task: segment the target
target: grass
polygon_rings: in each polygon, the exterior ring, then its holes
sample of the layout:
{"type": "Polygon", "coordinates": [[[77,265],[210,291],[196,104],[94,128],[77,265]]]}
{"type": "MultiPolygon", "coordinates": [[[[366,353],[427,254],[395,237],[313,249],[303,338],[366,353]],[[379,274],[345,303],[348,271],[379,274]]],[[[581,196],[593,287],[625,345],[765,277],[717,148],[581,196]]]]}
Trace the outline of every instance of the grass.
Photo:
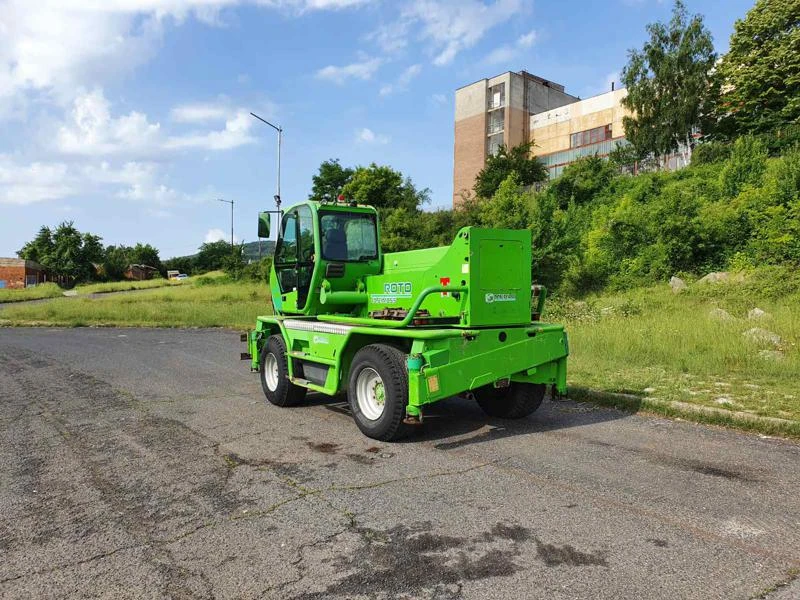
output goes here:
{"type": "Polygon", "coordinates": [[[60,298],[44,303],[5,307],[0,314],[0,325],[107,326],[170,327],[214,327],[253,328],[255,317],[270,310],[268,287],[260,283],[229,283],[222,279],[222,283],[207,285],[193,283],[164,287],[129,295],[124,294],[98,298],[60,298]]]}
{"type": "Polygon", "coordinates": [[[75,288],[76,292],[80,295],[87,294],[98,294],[114,292],[158,288],[173,285],[181,285],[183,282],[172,281],[165,279],[153,279],[141,281],[126,281],[97,283],[80,285],[75,288]]]}
{"type": "Polygon", "coordinates": [[[743,283],[708,285],[693,284],[685,293],[674,295],[666,285],[591,298],[585,302],[565,301],[553,303],[546,319],[566,323],[570,337],[569,384],[577,388],[609,393],[624,393],[639,397],[642,406],[651,410],[675,401],[727,411],[732,415],[753,415],[800,421],[800,303],[799,288],[777,289],[763,273],[752,275],[743,283]],[[742,334],[755,326],[776,333],[782,338],[779,344],[751,341],[742,334]],[[747,320],[747,311],[755,306],[767,311],[771,316],[759,321],[747,320]],[[719,308],[731,313],[733,320],[719,320],[710,311],[719,308]]]}
{"type": "MultiPolygon", "coordinates": [[[[800,276],[785,269],[763,269],[747,276],[743,282],[705,285],[694,284],[677,296],[665,285],[600,295],[581,301],[552,299],[545,319],[566,324],[570,338],[569,382],[571,397],[638,410],[778,434],[800,437],[800,276]],[[752,341],[741,334],[756,326],[780,335],[780,344],[752,341]],[[747,320],[747,311],[756,306],[768,312],[769,317],[757,321],[747,320]],[[714,309],[723,309],[732,315],[732,320],[721,320],[710,313],[714,309]],[[781,419],[791,423],[755,422],[757,416],[781,419]],[[779,360],[759,353],[780,351],[779,360]],[[685,410],[679,406],[701,407],[697,410],[685,410]]],[[[210,274],[182,285],[99,298],[60,298],[43,303],[5,307],[0,313],[0,325],[213,327],[252,328],[256,315],[270,312],[269,289],[262,283],[235,283],[222,274],[210,274]]]]}
{"type": "MultiPolygon", "coordinates": [[[[169,281],[165,279],[152,279],[154,280],[108,282],[79,285],[73,289],[78,295],[97,294],[124,291],[159,288],[171,285],[179,285],[184,282],[169,281]]],[[[61,297],[65,290],[54,283],[45,283],[32,287],[17,289],[0,289],[0,303],[7,303],[61,297]]]]}
{"type": "Polygon", "coordinates": [[[62,295],[63,290],[56,283],[45,283],[32,287],[14,289],[6,288],[0,289],[0,303],[7,303],[58,297],[62,295]]]}

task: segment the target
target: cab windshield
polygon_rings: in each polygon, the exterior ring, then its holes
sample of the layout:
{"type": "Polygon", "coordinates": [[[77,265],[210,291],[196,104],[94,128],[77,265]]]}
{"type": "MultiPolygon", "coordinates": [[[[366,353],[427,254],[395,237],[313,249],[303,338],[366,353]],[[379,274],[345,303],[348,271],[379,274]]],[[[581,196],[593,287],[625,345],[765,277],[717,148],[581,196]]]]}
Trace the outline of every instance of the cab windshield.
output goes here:
{"type": "Polygon", "coordinates": [[[377,242],[376,219],[374,214],[333,211],[326,212],[320,211],[320,224],[322,248],[322,259],[332,261],[364,261],[374,259],[378,256],[377,242]]]}

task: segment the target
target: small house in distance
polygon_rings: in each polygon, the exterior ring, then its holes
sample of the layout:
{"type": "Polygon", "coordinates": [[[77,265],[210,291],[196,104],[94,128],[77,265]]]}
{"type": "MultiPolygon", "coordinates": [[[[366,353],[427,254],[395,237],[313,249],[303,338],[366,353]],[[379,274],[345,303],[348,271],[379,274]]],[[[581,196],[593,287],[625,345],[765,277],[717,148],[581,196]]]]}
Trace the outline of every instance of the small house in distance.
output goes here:
{"type": "Polygon", "coordinates": [[[126,279],[133,280],[138,280],[138,281],[151,279],[158,270],[157,268],[147,265],[137,264],[130,264],[125,274],[126,279]]]}
{"type": "Polygon", "coordinates": [[[37,262],[18,258],[0,258],[0,288],[23,288],[33,286],[47,281],[47,276],[45,268],[37,262]]]}

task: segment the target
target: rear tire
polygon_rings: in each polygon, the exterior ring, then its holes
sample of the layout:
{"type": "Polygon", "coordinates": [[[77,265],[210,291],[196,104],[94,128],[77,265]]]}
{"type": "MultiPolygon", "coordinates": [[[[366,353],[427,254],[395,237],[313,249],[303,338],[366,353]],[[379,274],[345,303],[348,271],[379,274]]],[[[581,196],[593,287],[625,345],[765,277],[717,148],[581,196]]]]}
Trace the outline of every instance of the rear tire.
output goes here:
{"type": "Polygon", "coordinates": [[[364,435],[377,440],[390,441],[397,439],[405,433],[403,421],[408,400],[408,374],[405,354],[397,348],[384,344],[373,344],[364,347],[357,352],[351,365],[348,389],[348,400],[355,422],[364,435]]]}
{"type": "Polygon", "coordinates": [[[525,417],[537,410],[542,403],[546,389],[546,385],[514,382],[508,388],[495,388],[491,385],[480,388],[474,391],[475,399],[482,410],[491,417],[510,419],[517,419],[525,417]]]}
{"type": "Polygon", "coordinates": [[[294,384],[289,380],[286,346],[281,335],[272,335],[268,339],[262,351],[260,363],[260,378],[263,390],[267,400],[272,404],[281,407],[288,407],[300,404],[304,399],[307,392],[306,388],[294,384]]]}

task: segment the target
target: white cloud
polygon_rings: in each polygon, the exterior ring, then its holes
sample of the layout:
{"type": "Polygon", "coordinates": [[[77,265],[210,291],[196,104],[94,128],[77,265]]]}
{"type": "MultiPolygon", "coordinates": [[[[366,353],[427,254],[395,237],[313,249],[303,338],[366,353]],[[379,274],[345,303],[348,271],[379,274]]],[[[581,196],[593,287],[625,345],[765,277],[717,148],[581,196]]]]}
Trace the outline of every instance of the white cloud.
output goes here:
{"type": "Polygon", "coordinates": [[[226,120],[224,130],[194,133],[181,136],[174,136],[168,139],[164,145],[165,149],[184,149],[189,148],[213,150],[228,150],[243,145],[252,143],[256,140],[249,134],[253,121],[248,112],[242,109],[226,120]]]}
{"type": "Polygon", "coordinates": [[[419,75],[423,67],[417,63],[406,68],[400,75],[395,83],[391,84],[386,84],[381,87],[379,92],[382,97],[400,91],[406,90],[410,82],[419,75]]]}
{"type": "Polygon", "coordinates": [[[55,142],[55,149],[65,155],[92,156],[106,158],[114,155],[132,157],[160,155],[168,151],[186,149],[227,150],[256,141],[250,134],[252,119],[246,110],[228,108],[221,105],[197,103],[178,106],[171,111],[172,120],[187,123],[204,123],[208,121],[224,121],[224,128],[168,135],[163,131],[159,123],[151,123],[145,114],[134,111],[126,115],[116,117],[112,115],[111,106],[101,90],[97,89],[91,92],[81,94],[75,99],[72,111],[64,124],[59,127],[55,142]]]}
{"type": "Polygon", "coordinates": [[[523,0],[500,0],[487,4],[480,0],[413,0],[402,13],[401,20],[412,23],[418,23],[421,27],[421,37],[430,41],[436,54],[432,62],[439,66],[449,65],[459,52],[475,45],[489,30],[506,21],[521,11],[523,7],[523,0]]]}
{"type": "Polygon", "coordinates": [[[517,45],[522,48],[529,48],[536,42],[538,38],[538,34],[535,30],[531,30],[530,32],[519,37],[517,41],[517,45]]]}
{"type": "Polygon", "coordinates": [[[176,106],[170,112],[172,120],[185,123],[191,123],[202,122],[225,119],[230,113],[230,109],[221,104],[207,103],[195,103],[176,106]]]}
{"type": "Polygon", "coordinates": [[[517,55],[517,49],[509,45],[503,45],[494,49],[482,60],[483,64],[492,65],[507,63],[514,59],[517,55]]]}
{"type": "Polygon", "coordinates": [[[436,93],[431,96],[431,100],[436,104],[441,105],[443,105],[447,103],[447,97],[445,94],[437,93],[436,93]]]}
{"type": "Polygon", "coordinates": [[[44,201],[61,199],[69,196],[74,192],[75,188],[69,174],[67,165],[59,162],[53,163],[34,162],[27,164],[20,164],[7,157],[0,156],[0,203],[9,204],[26,205],[44,201]]]}
{"type": "Polygon", "coordinates": [[[11,0],[0,4],[0,80],[5,84],[0,87],[0,95],[12,96],[32,90],[44,91],[53,95],[58,100],[72,95],[77,87],[127,71],[150,58],[162,34],[161,23],[153,10],[125,10],[121,3],[79,2],[11,0]],[[134,12],[139,13],[139,19],[135,18],[134,12]]]}
{"type": "Polygon", "coordinates": [[[14,204],[25,205],[73,197],[80,199],[100,194],[104,197],[133,201],[138,204],[149,205],[155,211],[166,207],[198,201],[198,197],[178,191],[159,181],[161,167],[156,163],[131,161],[120,164],[113,164],[106,161],[88,164],[80,164],[56,161],[25,163],[6,156],[0,156],[0,204],[14,204]]]}
{"type": "Polygon", "coordinates": [[[523,51],[528,49],[533,46],[537,39],[537,32],[533,30],[519,37],[514,44],[505,44],[496,48],[489,53],[482,62],[488,65],[493,65],[511,62],[519,57],[523,51]]]}
{"type": "Polygon", "coordinates": [[[100,88],[91,92],[82,94],[75,98],[69,121],[60,127],[56,139],[56,149],[65,154],[73,154],[102,156],[124,152],[129,155],[150,152],[157,145],[161,135],[159,123],[149,123],[147,116],[136,111],[116,118],[111,117],[110,105],[100,88]]]}
{"type": "MultiPolygon", "coordinates": [[[[226,232],[219,228],[212,228],[207,231],[204,240],[205,243],[211,243],[221,241],[230,241],[230,231],[226,232]]],[[[240,241],[238,237],[234,235],[234,243],[238,243],[240,241]]]]}
{"type": "Polygon", "coordinates": [[[366,36],[366,40],[375,42],[385,53],[395,53],[405,48],[408,44],[408,34],[413,20],[406,18],[401,18],[397,20],[382,25],[366,36]]]}
{"type": "Polygon", "coordinates": [[[368,128],[363,128],[356,132],[356,141],[361,143],[370,144],[378,144],[382,145],[386,144],[391,140],[387,135],[377,134],[368,128]]]}
{"type": "Polygon", "coordinates": [[[221,24],[220,11],[237,5],[250,4],[301,14],[311,11],[336,10],[368,4],[373,0],[3,0],[0,4],[0,107],[9,112],[9,98],[19,98],[32,91],[44,93],[57,102],[74,97],[76,90],[82,86],[93,87],[112,78],[118,78],[153,57],[157,50],[167,26],[179,24],[192,17],[208,25],[221,24]]]}
{"type": "Polygon", "coordinates": [[[339,10],[358,6],[374,2],[374,0],[257,0],[257,4],[279,8],[290,9],[300,13],[309,11],[320,10],[339,10]]]}
{"type": "Polygon", "coordinates": [[[381,58],[367,58],[361,61],[342,66],[329,65],[317,71],[316,76],[320,79],[331,81],[339,85],[343,85],[347,79],[356,79],[367,80],[371,78],[382,63],[381,58]]]}

